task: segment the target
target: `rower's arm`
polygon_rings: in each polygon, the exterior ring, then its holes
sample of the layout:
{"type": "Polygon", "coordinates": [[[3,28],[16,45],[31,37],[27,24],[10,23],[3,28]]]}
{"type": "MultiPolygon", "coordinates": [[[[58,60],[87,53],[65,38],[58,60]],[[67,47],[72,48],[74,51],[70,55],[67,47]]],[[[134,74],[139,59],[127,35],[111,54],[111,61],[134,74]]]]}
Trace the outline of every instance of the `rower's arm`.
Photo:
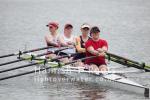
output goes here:
{"type": "Polygon", "coordinates": [[[103,47],[98,49],[97,50],[95,50],[99,52],[99,56],[105,56],[107,51],[107,47],[103,47]]]}
{"type": "Polygon", "coordinates": [[[93,50],[95,49],[91,46],[90,45],[87,49],[88,52],[94,55],[99,56],[100,56],[100,54],[97,50],[93,50]]]}
{"type": "Polygon", "coordinates": [[[97,49],[98,52],[99,50],[99,53],[106,53],[108,50],[108,45],[107,41],[103,40],[103,46],[102,47],[97,49]]]}
{"type": "Polygon", "coordinates": [[[104,46],[102,48],[103,52],[107,52],[108,51],[108,47],[104,46]]]}
{"type": "Polygon", "coordinates": [[[96,50],[100,53],[104,53],[108,51],[108,48],[105,46],[101,47],[103,48],[99,48],[96,50]]]}
{"type": "Polygon", "coordinates": [[[77,38],[76,39],[76,45],[75,46],[77,50],[77,52],[82,53],[86,51],[84,47],[83,49],[81,46],[80,39],[79,37],[77,38]]]}
{"type": "Polygon", "coordinates": [[[59,37],[59,41],[61,46],[66,47],[74,47],[74,42],[66,43],[64,41],[63,37],[59,37]]]}
{"type": "Polygon", "coordinates": [[[57,47],[59,45],[53,42],[51,37],[45,36],[45,40],[48,46],[49,45],[57,47]]]}
{"type": "Polygon", "coordinates": [[[67,42],[67,45],[70,45],[75,46],[76,41],[76,37],[75,39],[74,35],[72,41],[67,42]]]}
{"type": "Polygon", "coordinates": [[[61,46],[67,47],[68,46],[64,41],[63,37],[60,37],[59,35],[59,41],[61,46]]]}

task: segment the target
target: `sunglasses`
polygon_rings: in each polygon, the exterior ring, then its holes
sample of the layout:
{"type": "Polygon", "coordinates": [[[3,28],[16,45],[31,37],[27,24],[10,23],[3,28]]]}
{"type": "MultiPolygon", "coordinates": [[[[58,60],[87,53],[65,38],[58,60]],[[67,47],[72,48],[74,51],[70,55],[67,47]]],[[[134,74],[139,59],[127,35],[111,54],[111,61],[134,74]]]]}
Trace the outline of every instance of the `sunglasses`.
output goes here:
{"type": "Polygon", "coordinates": [[[51,29],[55,27],[51,26],[49,28],[51,29]]]}
{"type": "Polygon", "coordinates": [[[90,29],[86,27],[82,29],[88,31],[90,29]]]}

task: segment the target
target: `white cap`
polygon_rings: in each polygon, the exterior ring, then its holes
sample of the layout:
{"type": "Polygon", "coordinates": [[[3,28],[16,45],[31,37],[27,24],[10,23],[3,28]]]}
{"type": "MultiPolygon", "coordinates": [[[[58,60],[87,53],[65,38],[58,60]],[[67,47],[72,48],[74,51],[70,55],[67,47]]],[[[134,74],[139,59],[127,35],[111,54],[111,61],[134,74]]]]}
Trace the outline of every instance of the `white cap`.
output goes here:
{"type": "Polygon", "coordinates": [[[83,28],[90,28],[90,25],[86,23],[85,23],[80,27],[83,28]]]}

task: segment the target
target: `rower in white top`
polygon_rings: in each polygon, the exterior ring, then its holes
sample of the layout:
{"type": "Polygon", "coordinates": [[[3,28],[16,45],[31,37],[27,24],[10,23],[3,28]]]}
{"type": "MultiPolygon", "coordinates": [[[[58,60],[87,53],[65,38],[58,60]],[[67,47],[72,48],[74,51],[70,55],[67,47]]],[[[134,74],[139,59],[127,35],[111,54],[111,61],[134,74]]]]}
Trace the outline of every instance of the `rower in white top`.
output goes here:
{"type": "Polygon", "coordinates": [[[60,39],[60,45],[63,46],[67,47],[71,47],[71,49],[68,49],[61,51],[65,54],[71,54],[75,53],[75,47],[74,49],[75,43],[75,36],[72,34],[73,30],[73,25],[71,24],[66,24],[64,27],[64,32],[60,38],[59,41],[60,39]]]}
{"type": "Polygon", "coordinates": [[[60,38],[60,44],[61,46],[65,46],[74,47],[75,42],[75,38],[73,34],[72,35],[73,27],[71,24],[66,24],[64,28],[64,33],[60,38]]]}
{"type": "MultiPolygon", "coordinates": [[[[70,49],[67,49],[60,52],[60,55],[64,55],[73,54],[76,52],[74,47],[75,45],[75,37],[72,33],[73,31],[73,25],[71,24],[66,24],[64,27],[64,32],[59,39],[60,41],[60,45],[64,47],[70,47],[70,49]]],[[[63,58],[63,62],[67,62],[71,59],[66,58],[63,58]]]]}

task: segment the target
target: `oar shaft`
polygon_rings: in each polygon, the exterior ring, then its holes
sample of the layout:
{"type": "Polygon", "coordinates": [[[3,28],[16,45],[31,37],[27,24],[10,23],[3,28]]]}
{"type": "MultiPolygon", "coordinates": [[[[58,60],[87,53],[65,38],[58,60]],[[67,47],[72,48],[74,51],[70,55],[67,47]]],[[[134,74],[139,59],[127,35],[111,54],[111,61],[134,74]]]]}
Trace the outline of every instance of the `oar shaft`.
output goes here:
{"type": "Polygon", "coordinates": [[[50,48],[54,47],[52,46],[47,46],[49,47],[45,47],[34,49],[21,52],[24,54],[24,53],[28,53],[38,51],[50,48]]]}
{"type": "Polygon", "coordinates": [[[29,64],[21,66],[8,69],[0,71],[0,73],[2,73],[14,70],[23,68],[35,65],[39,64],[37,63],[31,63],[33,64],[29,64]]]}
{"type": "Polygon", "coordinates": [[[146,67],[144,63],[144,66],[143,64],[136,61],[131,60],[117,55],[111,53],[107,53],[107,54],[106,58],[114,62],[124,65],[129,67],[133,67],[139,69],[146,70],[144,71],[150,72],[150,67],[149,69],[147,65],[146,67]]]}
{"type": "Polygon", "coordinates": [[[12,78],[21,76],[33,73],[38,72],[45,70],[46,69],[40,69],[38,70],[34,70],[27,72],[22,73],[10,76],[4,77],[5,78],[0,78],[0,81],[12,78]]]}
{"type": "MultiPolygon", "coordinates": [[[[31,57],[27,57],[29,58],[22,59],[24,58],[16,60],[2,63],[0,65],[1,66],[10,64],[22,61],[29,59],[31,59],[31,57]]],[[[51,54],[51,52],[47,52],[45,53],[39,54],[34,57],[40,57],[46,55],[51,54]]],[[[62,48],[60,49],[59,49],[53,52],[58,52],[69,48],[62,48]]],[[[26,53],[28,52],[30,51],[26,51],[26,53]]],[[[44,48],[40,48],[43,49],[44,49],[44,48]]],[[[44,47],[46,48],[48,47],[44,47]]],[[[33,51],[33,50],[32,49],[32,51],[33,51]]],[[[34,51],[35,51],[35,50],[34,49],[34,51]]]]}
{"type": "MultiPolygon", "coordinates": [[[[21,52],[23,54],[27,53],[32,52],[38,51],[50,48],[54,47],[52,46],[48,46],[46,47],[45,47],[34,49],[21,52]]],[[[13,56],[19,55],[19,51],[18,53],[13,53],[0,56],[0,58],[3,58],[13,56]]]]}
{"type": "Polygon", "coordinates": [[[127,61],[133,62],[134,63],[139,64],[139,62],[135,61],[132,60],[118,55],[106,52],[108,53],[105,53],[109,56],[117,57],[119,59],[123,59],[127,61]]]}
{"type": "MultiPolygon", "coordinates": [[[[0,66],[6,65],[18,62],[23,61],[29,59],[31,59],[31,57],[29,57],[24,59],[22,58],[23,59],[18,59],[16,60],[3,63],[0,64],[0,66]]],[[[43,53],[38,55],[35,57],[39,57],[50,54],[51,53],[43,53]]]]}
{"type": "Polygon", "coordinates": [[[18,62],[23,61],[23,59],[19,59],[17,60],[11,61],[3,63],[0,64],[0,66],[6,65],[18,62]]]}
{"type": "MultiPolygon", "coordinates": [[[[14,70],[23,68],[28,67],[35,65],[44,63],[44,59],[41,61],[36,63],[26,64],[28,65],[23,65],[21,66],[8,69],[7,69],[0,71],[0,73],[2,73],[14,70]]],[[[69,55],[65,55],[63,56],[57,57],[53,59],[48,59],[48,61],[54,61],[62,58],[69,57],[69,55]]],[[[40,56],[41,56],[45,54],[44,52],[43,54],[37,55],[40,56]]],[[[76,53],[71,55],[71,56],[76,55],[74,54],[78,54],[76,53]]],[[[23,58],[23,60],[24,60],[24,59],[23,58]]]]}
{"type": "MultiPolygon", "coordinates": [[[[47,68],[36,70],[34,70],[27,72],[14,75],[5,77],[4,78],[0,78],[0,81],[12,78],[21,76],[29,74],[36,72],[42,71],[45,70],[49,69],[52,67],[45,67],[47,68]]],[[[60,67],[74,63],[78,61],[79,60],[75,60],[73,61],[68,63],[60,64],[59,64],[54,67],[53,68],[60,67]]],[[[97,56],[90,56],[92,57],[87,57],[80,60],[82,60],[91,59],[97,56]]],[[[66,54],[65,56],[62,57],[66,57],[68,56],[66,54]]],[[[38,63],[37,64],[42,64],[42,62],[38,63]]],[[[63,58],[61,57],[59,57],[57,58],[63,58]]],[[[32,65],[36,65],[35,63],[32,65]]],[[[49,61],[51,61],[50,59],[49,61]]],[[[56,59],[56,58],[55,57],[55,59],[56,59]]],[[[27,65],[26,64],[26,66],[27,66],[27,65]]]]}
{"type": "Polygon", "coordinates": [[[13,53],[11,54],[9,54],[0,56],[0,58],[10,57],[11,56],[15,56],[15,54],[13,53]]]}

